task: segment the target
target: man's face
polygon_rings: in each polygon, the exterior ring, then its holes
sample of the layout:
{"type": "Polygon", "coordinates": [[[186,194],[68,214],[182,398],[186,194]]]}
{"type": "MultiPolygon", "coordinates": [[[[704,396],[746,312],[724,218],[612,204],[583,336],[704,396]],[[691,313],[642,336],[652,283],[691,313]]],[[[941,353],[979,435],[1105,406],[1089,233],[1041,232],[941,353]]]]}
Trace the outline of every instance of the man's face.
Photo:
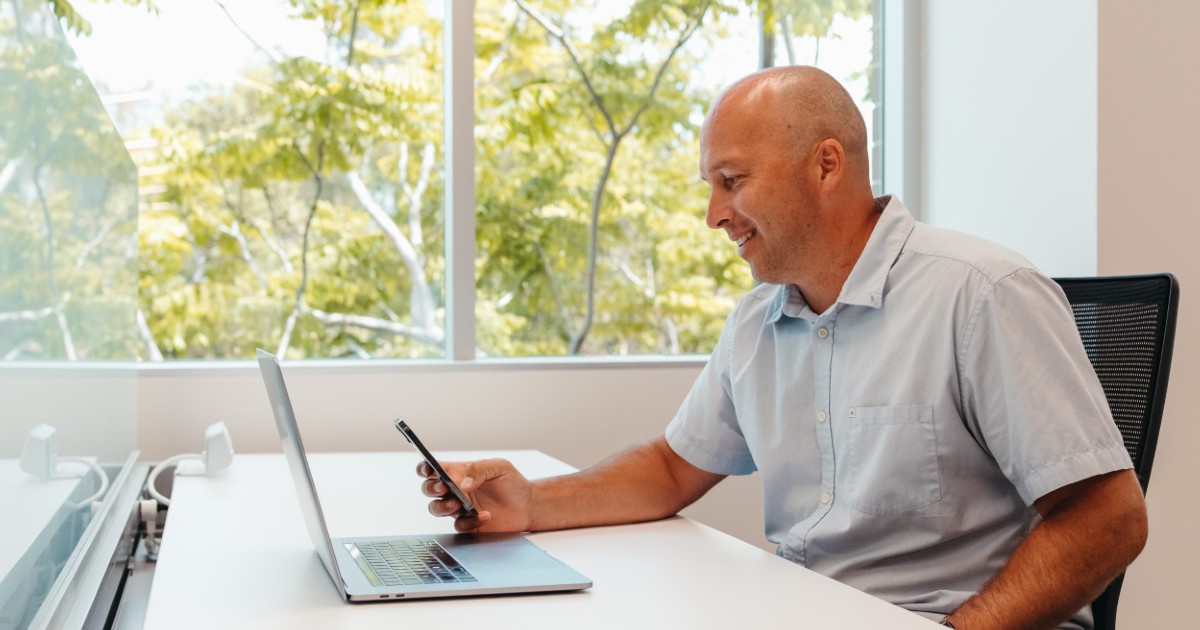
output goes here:
{"type": "Polygon", "coordinates": [[[701,177],[709,183],[711,191],[707,217],[708,227],[724,230],[737,245],[739,255],[749,263],[754,277],[760,281],[777,284],[798,283],[797,271],[814,262],[806,259],[820,227],[820,218],[815,208],[813,188],[807,177],[811,170],[807,148],[797,146],[794,131],[788,129],[782,117],[774,115],[771,99],[747,98],[741,94],[727,94],[713,109],[702,130],[700,164],[701,177]]]}

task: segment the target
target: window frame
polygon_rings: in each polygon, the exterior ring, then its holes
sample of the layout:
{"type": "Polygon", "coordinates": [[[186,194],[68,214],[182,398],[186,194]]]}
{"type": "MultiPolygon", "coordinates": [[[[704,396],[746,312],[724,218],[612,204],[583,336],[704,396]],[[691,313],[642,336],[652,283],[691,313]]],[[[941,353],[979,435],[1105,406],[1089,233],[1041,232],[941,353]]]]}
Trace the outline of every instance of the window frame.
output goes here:
{"type": "MultiPolygon", "coordinates": [[[[378,359],[370,365],[409,365],[418,370],[449,364],[481,365],[493,370],[507,364],[517,367],[575,364],[701,364],[707,360],[706,355],[639,355],[635,357],[570,356],[566,357],[502,357],[481,359],[477,356],[475,309],[475,244],[474,61],[475,0],[443,0],[446,24],[444,30],[444,101],[445,191],[443,200],[446,271],[444,356],[440,359],[378,359]]],[[[878,69],[881,91],[876,138],[882,147],[879,163],[883,191],[900,195],[919,219],[920,215],[919,144],[920,104],[918,27],[922,13],[920,0],[876,0],[873,9],[877,25],[874,45],[883,57],[878,69]]],[[[139,369],[164,370],[193,369],[209,361],[140,362],[139,369]]],[[[295,361],[321,367],[355,365],[362,362],[351,359],[321,359],[295,361]]],[[[213,362],[204,371],[221,366],[238,369],[252,361],[213,362]]]]}
{"type": "MultiPolygon", "coordinates": [[[[446,179],[444,205],[447,270],[445,362],[472,362],[476,360],[474,307],[475,303],[475,272],[474,91],[474,26],[475,0],[444,0],[446,21],[444,52],[446,179]]],[[[882,57],[878,71],[882,88],[878,114],[881,124],[875,126],[877,143],[882,147],[879,163],[883,191],[899,195],[919,218],[919,145],[916,141],[920,116],[917,35],[920,13],[920,0],[876,0],[873,7],[876,24],[875,47],[882,57]]],[[[591,362],[604,361],[605,357],[571,357],[567,360],[591,362]]],[[[663,361],[659,354],[632,361],[663,361]]],[[[553,363],[561,364],[562,358],[553,358],[553,363]]],[[[495,361],[510,361],[514,358],[499,358],[495,361]]]]}

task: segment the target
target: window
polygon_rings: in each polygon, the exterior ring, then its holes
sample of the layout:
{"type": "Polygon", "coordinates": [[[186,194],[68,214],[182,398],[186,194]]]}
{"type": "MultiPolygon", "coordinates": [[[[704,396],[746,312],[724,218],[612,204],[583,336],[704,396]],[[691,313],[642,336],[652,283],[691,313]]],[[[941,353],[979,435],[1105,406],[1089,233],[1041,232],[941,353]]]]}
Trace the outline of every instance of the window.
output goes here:
{"type": "Polygon", "coordinates": [[[0,495],[5,506],[4,535],[0,537],[0,628],[45,627],[55,609],[69,610],[91,596],[80,580],[87,567],[88,550],[97,548],[104,516],[114,511],[121,479],[128,479],[137,435],[137,376],[133,361],[137,351],[137,172],[46,1],[18,0],[0,3],[0,357],[0,399],[5,402],[0,424],[0,495]]]}
{"type": "Polygon", "coordinates": [[[871,121],[872,16],[870,2],[764,2],[749,10],[742,3],[625,1],[548,3],[531,0],[479,1],[476,12],[476,169],[478,272],[476,314],[479,347],[488,355],[707,353],[716,341],[726,315],[753,280],[723,233],[705,227],[708,187],[697,179],[699,131],[708,105],[722,87],[764,65],[821,62],[853,89],[871,121]]]}
{"type": "Polygon", "coordinates": [[[140,310],[148,330],[141,353],[148,359],[248,358],[259,345],[292,357],[443,357],[451,331],[445,316],[455,289],[447,279],[445,192],[443,31],[473,18],[476,58],[450,69],[474,74],[474,138],[457,135],[460,150],[473,144],[475,265],[474,278],[473,338],[476,356],[518,356],[706,353],[716,340],[725,315],[753,280],[722,234],[703,226],[708,188],[697,177],[698,129],[708,104],[722,86],[764,64],[817,63],[841,78],[860,102],[871,126],[877,101],[873,6],[869,0],[826,3],[794,0],[714,1],[477,0],[473,17],[437,0],[377,4],[322,0],[217,2],[156,0],[157,13],[140,6],[77,3],[94,28],[73,41],[140,169],[140,310]]]}

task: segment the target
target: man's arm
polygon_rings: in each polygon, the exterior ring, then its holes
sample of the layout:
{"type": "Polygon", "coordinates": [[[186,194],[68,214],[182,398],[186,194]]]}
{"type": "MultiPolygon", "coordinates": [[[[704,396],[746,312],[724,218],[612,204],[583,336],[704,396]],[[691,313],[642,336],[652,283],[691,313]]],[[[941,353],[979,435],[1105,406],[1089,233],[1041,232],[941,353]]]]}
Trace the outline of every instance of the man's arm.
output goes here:
{"type": "Polygon", "coordinates": [[[1096,598],[1114,577],[1126,568],[1144,547],[1148,529],[1144,498],[1133,471],[1126,470],[1097,476],[1061,488],[1038,499],[1034,504],[1043,519],[1020,544],[1006,565],[982,591],[952,614],[949,619],[960,630],[1005,630],[1054,628],[1096,598]]]}
{"type": "Polygon", "coordinates": [[[629,448],[586,470],[573,474],[530,482],[505,460],[487,460],[465,463],[443,463],[447,473],[469,496],[480,513],[475,519],[455,515],[461,507],[456,499],[446,497],[446,488],[422,462],[417,473],[426,478],[422,492],[436,499],[429,504],[430,512],[438,516],[454,516],[457,531],[536,531],[648,521],[673,515],[702,496],[725,477],[696,468],[673,451],[663,435],[653,440],[629,448]]]}

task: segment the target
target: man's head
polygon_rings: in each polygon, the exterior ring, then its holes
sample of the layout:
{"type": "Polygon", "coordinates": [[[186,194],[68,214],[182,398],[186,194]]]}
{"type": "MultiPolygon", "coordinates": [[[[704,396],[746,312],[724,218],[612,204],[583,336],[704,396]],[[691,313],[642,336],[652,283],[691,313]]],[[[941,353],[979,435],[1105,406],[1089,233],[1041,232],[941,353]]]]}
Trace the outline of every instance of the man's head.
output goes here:
{"type": "Polygon", "coordinates": [[[865,124],[852,98],[834,78],[814,67],[790,66],[761,71],[745,77],[725,90],[714,102],[702,128],[700,172],[712,189],[707,219],[709,227],[725,230],[739,245],[739,252],[750,264],[756,279],[773,283],[795,283],[825,272],[820,266],[838,262],[839,248],[853,248],[873,207],[865,124]]]}

